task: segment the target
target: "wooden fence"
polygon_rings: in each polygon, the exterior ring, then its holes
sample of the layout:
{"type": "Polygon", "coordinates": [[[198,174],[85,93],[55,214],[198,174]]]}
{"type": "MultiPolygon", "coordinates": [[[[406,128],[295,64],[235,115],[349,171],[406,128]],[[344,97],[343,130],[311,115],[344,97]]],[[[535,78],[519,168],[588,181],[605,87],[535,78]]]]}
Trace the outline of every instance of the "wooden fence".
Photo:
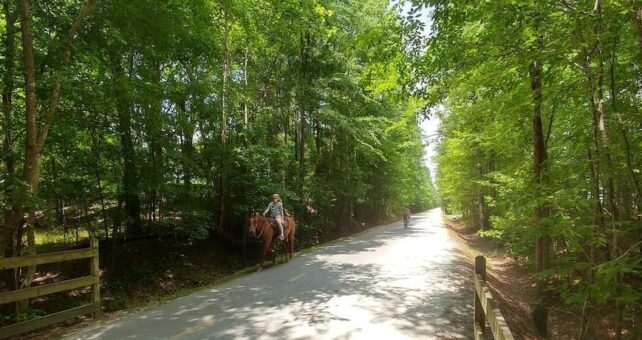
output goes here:
{"type": "Polygon", "coordinates": [[[91,286],[91,303],[39,318],[18,323],[0,328],[0,339],[31,331],[80,316],[91,313],[95,316],[100,313],[99,263],[99,257],[98,240],[91,238],[89,248],[75,250],[7,258],[0,259],[0,270],[74,260],[90,258],[90,275],[64,281],[0,293],[0,304],[6,304],[82,287],[91,286]]]}
{"type": "Polygon", "coordinates": [[[486,258],[478,255],[475,260],[474,287],[475,285],[474,310],[474,340],[483,340],[487,321],[494,339],[499,340],[513,340],[514,338],[492,295],[486,283],[486,258]]]}

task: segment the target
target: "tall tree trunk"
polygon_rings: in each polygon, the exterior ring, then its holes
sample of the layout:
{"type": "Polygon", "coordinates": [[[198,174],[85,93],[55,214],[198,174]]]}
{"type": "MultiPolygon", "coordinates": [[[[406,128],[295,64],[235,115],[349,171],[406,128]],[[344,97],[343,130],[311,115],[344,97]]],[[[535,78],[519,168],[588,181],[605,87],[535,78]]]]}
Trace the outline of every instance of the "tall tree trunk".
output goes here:
{"type": "MultiPolygon", "coordinates": [[[[37,123],[37,101],[35,88],[36,76],[32,30],[31,25],[31,12],[29,0],[19,0],[18,5],[18,11],[21,21],[25,85],[25,114],[26,118],[25,149],[25,156],[23,172],[23,181],[27,184],[26,193],[32,198],[38,193],[38,178],[41,154],[57,107],[64,77],[64,73],[71,57],[71,47],[81,22],[88,14],[93,7],[93,0],[87,0],[81,7],[71,26],[67,39],[62,52],[62,61],[55,75],[52,90],[48,100],[48,104],[42,118],[42,123],[38,132],[37,123]]],[[[27,254],[35,254],[35,208],[29,208],[27,223],[27,254]]],[[[35,266],[30,266],[21,281],[21,288],[29,287],[35,274],[35,266]]],[[[20,312],[24,312],[28,306],[28,300],[18,303],[20,312]]],[[[21,206],[25,203],[23,198],[19,205],[21,206]]],[[[20,226],[13,226],[14,231],[20,226]]]]}
{"type": "Polygon", "coordinates": [[[159,199],[160,187],[164,182],[164,178],[162,146],[162,127],[163,97],[161,80],[162,76],[162,65],[157,62],[152,62],[152,77],[151,81],[157,88],[154,94],[155,96],[149,108],[148,120],[147,123],[149,135],[149,147],[152,171],[152,176],[151,187],[149,191],[149,196],[150,220],[155,222],[158,218],[156,211],[159,206],[158,199],[159,199]]]}
{"type": "Polygon", "coordinates": [[[192,169],[191,162],[193,162],[193,130],[191,131],[185,131],[184,140],[183,155],[185,159],[184,164],[184,174],[183,179],[185,192],[189,193],[191,191],[192,179],[192,169]]]}
{"type": "Polygon", "coordinates": [[[305,167],[306,117],[308,106],[307,108],[308,82],[308,69],[310,41],[310,33],[306,33],[300,36],[300,63],[299,86],[299,91],[298,105],[299,103],[297,122],[296,143],[297,147],[296,152],[296,158],[299,162],[299,172],[298,176],[300,188],[302,191],[305,174],[305,167]]]}
{"type": "MultiPolygon", "coordinates": [[[[606,237],[606,224],[602,198],[605,197],[608,208],[611,212],[611,220],[617,216],[614,193],[611,158],[608,145],[604,115],[604,70],[602,56],[602,45],[600,36],[601,30],[600,23],[596,23],[594,30],[596,36],[595,47],[597,54],[597,75],[593,72],[591,64],[592,56],[586,48],[583,54],[583,67],[588,87],[588,103],[592,117],[592,142],[589,151],[589,157],[592,183],[591,192],[593,203],[594,222],[596,226],[596,234],[606,237]],[[602,178],[606,176],[606,184],[602,178]],[[604,176],[601,175],[604,169],[604,176]]],[[[608,260],[612,255],[608,248],[613,245],[611,240],[605,249],[597,249],[591,246],[589,262],[593,268],[599,261],[608,260]]],[[[589,321],[584,311],[581,319],[580,338],[587,336],[589,321]]],[[[597,0],[594,12],[599,20],[601,3],[597,0]]],[[[589,269],[589,282],[593,281],[593,272],[589,269]]]]}
{"type": "MultiPolygon", "coordinates": [[[[40,163],[40,156],[38,150],[38,141],[36,117],[37,102],[36,98],[35,81],[35,64],[32,31],[31,26],[31,14],[30,5],[28,0],[19,0],[19,10],[21,17],[25,86],[26,86],[25,97],[26,130],[25,137],[26,146],[25,151],[25,161],[23,171],[23,178],[28,186],[26,190],[28,195],[33,198],[37,192],[38,188],[38,174],[40,163]]],[[[35,236],[35,208],[30,208],[28,212],[27,223],[27,243],[26,254],[31,255],[36,253],[35,236]]],[[[29,287],[35,274],[35,266],[31,266],[27,270],[20,285],[22,289],[29,287]]],[[[23,314],[27,310],[29,301],[25,300],[18,303],[18,312],[23,314]]]]}
{"type": "MultiPolygon", "coordinates": [[[[543,93],[542,83],[543,62],[537,57],[529,66],[531,93],[533,104],[532,126],[533,134],[533,179],[536,189],[537,204],[533,212],[533,223],[539,230],[535,245],[536,265],[537,272],[541,272],[549,268],[550,262],[550,237],[546,220],[550,215],[550,210],[546,203],[542,202],[549,179],[548,174],[548,158],[542,120],[543,93]]],[[[538,300],[533,307],[533,319],[538,333],[544,337],[548,336],[547,316],[548,312],[548,300],[545,289],[545,280],[537,281],[538,300]]],[[[534,20],[535,31],[538,36],[534,46],[536,53],[542,52],[544,45],[543,37],[540,33],[541,18],[539,13],[536,13],[534,20]]]]}
{"type": "MultiPolygon", "coordinates": [[[[584,71],[586,75],[588,86],[588,105],[591,111],[592,119],[592,123],[591,144],[588,155],[589,158],[592,184],[591,185],[591,194],[593,202],[593,217],[596,228],[596,234],[605,234],[605,226],[601,196],[601,163],[600,156],[599,133],[598,126],[599,116],[595,98],[595,88],[594,81],[590,65],[590,57],[585,50],[584,63],[584,71]]],[[[595,266],[598,256],[598,250],[591,246],[590,253],[590,257],[589,262],[595,266]]],[[[592,281],[592,272],[589,272],[589,281],[592,281]]]]}
{"type": "MultiPolygon", "coordinates": [[[[484,195],[484,189],[481,184],[478,184],[478,212],[479,226],[480,230],[484,230],[484,231],[489,229],[489,220],[484,195]]],[[[483,166],[480,162],[477,166],[478,168],[478,172],[479,180],[483,180],[482,179],[484,175],[483,166]]],[[[481,156],[480,159],[484,159],[481,156]]]]}
{"type": "MultiPolygon", "coordinates": [[[[606,177],[606,183],[603,183],[606,193],[605,197],[609,212],[611,222],[616,222],[619,218],[618,209],[615,198],[615,187],[614,183],[612,159],[609,146],[609,140],[606,125],[605,117],[604,80],[605,76],[603,54],[603,46],[601,36],[602,31],[601,12],[601,2],[598,0],[596,3],[594,12],[598,21],[595,28],[597,40],[596,42],[598,67],[597,82],[597,99],[596,114],[601,152],[604,158],[604,177],[606,177]]],[[[617,244],[617,233],[614,232],[611,244],[611,256],[615,256],[617,244]]]]}
{"type": "Polygon", "coordinates": [[[98,191],[101,208],[101,213],[103,220],[103,227],[105,236],[105,240],[109,238],[109,230],[107,220],[107,215],[106,210],[105,199],[101,181],[99,162],[100,158],[100,153],[98,147],[98,132],[94,129],[91,136],[92,144],[92,152],[94,156],[94,174],[96,179],[96,183],[98,191]]]}
{"type": "Polygon", "coordinates": [[[626,161],[627,168],[636,193],[638,198],[642,197],[642,189],[637,175],[634,168],[630,143],[629,140],[626,125],[618,109],[617,100],[617,94],[615,86],[615,60],[612,58],[610,68],[611,78],[610,87],[612,109],[618,121],[625,149],[626,161]]]}
{"type": "Polygon", "coordinates": [[[223,76],[223,81],[221,101],[221,112],[220,141],[222,150],[220,158],[218,183],[219,189],[219,219],[218,224],[219,228],[223,228],[224,224],[226,190],[225,185],[226,167],[227,149],[226,145],[227,119],[228,112],[227,111],[229,66],[230,61],[229,48],[229,27],[227,13],[226,11],[224,14],[224,41],[223,76]]]}
{"type": "MultiPolygon", "coordinates": [[[[19,224],[22,216],[22,211],[20,205],[16,204],[18,200],[14,186],[16,173],[15,161],[13,155],[12,127],[13,106],[12,102],[15,86],[14,82],[15,66],[15,23],[17,19],[17,13],[10,8],[10,2],[6,0],[3,4],[3,10],[6,22],[5,35],[4,39],[5,53],[4,66],[5,70],[3,79],[2,98],[3,128],[4,134],[3,143],[4,165],[5,175],[4,192],[5,198],[11,208],[7,209],[3,211],[4,221],[4,225],[0,230],[0,257],[4,256],[9,257],[17,255],[17,247],[16,228],[20,228],[19,224]]],[[[17,270],[7,270],[3,272],[6,274],[5,281],[8,285],[9,289],[13,290],[17,288],[16,274],[17,270]]]]}
{"type": "Polygon", "coordinates": [[[180,113],[184,118],[180,120],[182,137],[181,144],[181,148],[183,172],[183,179],[184,191],[186,195],[189,195],[191,188],[193,153],[193,140],[195,127],[191,115],[192,106],[191,105],[188,113],[187,103],[187,99],[183,98],[178,105],[179,105],[180,113]]]}
{"type": "MultiPolygon", "coordinates": [[[[56,197],[54,205],[55,205],[56,225],[58,227],[62,226],[65,231],[65,239],[66,237],[65,212],[64,201],[64,197],[61,195],[55,195],[59,197],[56,197]]],[[[60,186],[59,179],[59,171],[57,165],[56,159],[52,158],[51,161],[51,168],[53,180],[53,184],[57,187],[60,186]]]]}
{"type": "Polygon", "coordinates": [[[244,90],[245,90],[243,102],[244,108],[244,136],[245,134],[244,140],[245,144],[247,144],[249,124],[249,100],[248,100],[250,92],[248,82],[249,77],[248,73],[249,53],[249,43],[246,44],[244,59],[244,90]]]}
{"type": "MultiPolygon", "coordinates": [[[[48,104],[43,115],[39,131],[37,135],[37,150],[40,154],[44,147],[51,123],[52,124],[59,100],[64,79],[65,72],[71,59],[72,45],[76,38],[78,30],[82,22],[89,14],[94,6],[94,0],[86,0],[80,8],[78,13],[74,19],[67,35],[67,39],[64,43],[62,54],[62,61],[58,69],[55,74],[51,93],[48,99],[48,104]]],[[[20,0],[28,3],[28,0],[20,0]]]]}
{"type": "Polygon", "coordinates": [[[126,234],[131,237],[142,234],[142,227],[140,215],[141,210],[139,192],[139,178],[135,158],[135,153],[132,136],[131,107],[128,96],[126,85],[124,79],[126,76],[121,64],[120,56],[112,56],[111,61],[112,71],[114,78],[113,90],[117,106],[119,126],[118,126],[121,142],[121,151],[123,159],[123,175],[122,200],[125,204],[126,224],[126,234]]]}
{"type": "MultiPolygon", "coordinates": [[[[639,185],[634,171],[632,171],[630,149],[627,134],[617,107],[617,94],[615,90],[615,57],[617,50],[617,45],[619,36],[615,36],[617,37],[613,46],[612,55],[611,55],[609,68],[611,107],[614,114],[620,123],[622,137],[625,145],[626,163],[632,178],[631,178],[638,195],[640,194],[639,185]]],[[[615,329],[617,339],[621,339],[622,335],[623,313],[623,308],[619,298],[616,298],[615,304],[616,314],[616,324],[615,329]]],[[[619,233],[616,230],[613,234],[613,239],[612,258],[618,258],[621,252],[620,247],[619,233]]],[[[611,196],[609,204],[613,204],[612,210],[614,211],[612,216],[614,221],[618,221],[619,219],[617,208],[615,205],[615,198],[611,196]]],[[[623,273],[619,271],[615,279],[616,286],[620,285],[623,279],[623,273]]],[[[610,186],[613,186],[613,174],[609,174],[610,186]]],[[[611,195],[614,195],[614,189],[610,188],[611,195]]],[[[613,169],[610,164],[610,157],[609,160],[609,166],[613,169]]],[[[627,206],[626,201],[623,206],[627,206]]],[[[626,216],[626,211],[624,211],[624,216],[626,216]]]]}
{"type": "MultiPolygon", "coordinates": [[[[547,161],[548,157],[544,139],[544,135],[541,115],[542,101],[543,103],[541,76],[542,70],[542,65],[540,61],[536,61],[531,64],[531,88],[534,107],[532,120],[533,136],[533,150],[534,154],[533,163],[533,176],[538,192],[538,201],[543,195],[543,187],[547,185],[548,179],[547,161]]],[[[547,218],[549,214],[548,209],[544,203],[539,202],[534,211],[534,222],[542,231],[536,242],[536,267],[538,272],[545,270],[549,267],[550,259],[550,240],[547,229],[542,220],[547,218]]]]}
{"type": "MultiPolygon", "coordinates": [[[[590,170],[592,182],[591,189],[591,194],[593,201],[593,215],[594,223],[598,229],[595,233],[602,233],[603,227],[603,222],[602,205],[600,199],[599,161],[595,155],[595,147],[593,144],[588,151],[588,158],[590,165],[590,170]]],[[[590,323],[589,310],[591,309],[590,296],[586,296],[585,305],[580,318],[580,330],[579,339],[584,339],[589,331],[590,323]]],[[[589,284],[592,284],[594,280],[594,276],[593,269],[596,265],[597,261],[597,250],[595,246],[590,245],[589,254],[589,265],[590,267],[587,272],[587,280],[589,284]]]]}

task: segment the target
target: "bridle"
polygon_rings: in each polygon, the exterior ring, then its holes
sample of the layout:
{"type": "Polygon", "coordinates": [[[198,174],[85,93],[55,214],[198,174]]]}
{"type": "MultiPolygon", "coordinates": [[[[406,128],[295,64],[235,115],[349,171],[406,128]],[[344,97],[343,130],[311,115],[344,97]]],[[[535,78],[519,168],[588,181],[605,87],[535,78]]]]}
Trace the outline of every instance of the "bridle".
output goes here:
{"type": "MultiPolygon", "coordinates": [[[[256,233],[256,229],[258,229],[258,227],[253,229],[253,234],[256,239],[260,239],[262,236],[265,230],[265,224],[263,223],[262,222],[260,234],[257,237],[256,233]]],[[[250,224],[253,224],[256,220],[258,217],[259,216],[254,216],[250,218],[250,224]]]]}

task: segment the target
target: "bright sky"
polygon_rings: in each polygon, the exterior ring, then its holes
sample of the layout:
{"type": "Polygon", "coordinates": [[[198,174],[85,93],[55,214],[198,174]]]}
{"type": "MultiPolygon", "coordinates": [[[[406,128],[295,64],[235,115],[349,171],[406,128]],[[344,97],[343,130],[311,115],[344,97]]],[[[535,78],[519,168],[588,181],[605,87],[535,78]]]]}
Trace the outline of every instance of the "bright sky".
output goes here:
{"type": "MultiPolygon", "coordinates": [[[[436,154],[436,136],[439,125],[439,118],[435,115],[431,115],[430,119],[425,119],[420,123],[420,127],[424,136],[424,140],[428,142],[425,152],[424,161],[429,169],[434,180],[437,173],[437,165],[433,159],[436,154]]],[[[432,30],[432,25],[431,10],[428,8],[424,8],[417,14],[421,14],[418,19],[426,25],[422,34],[425,38],[432,30]]],[[[402,10],[405,14],[411,10],[412,6],[407,2],[402,10]]],[[[397,3],[399,0],[391,0],[391,4],[397,3]]]]}
{"type": "Polygon", "coordinates": [[[425,119],[420,123],[420,127],[424,136],[424,140],[428,140],[428,145],[426,146],[424,160],[425,163],[430,170],[434,181],[437,171],[437,165],[433,159],[436,154],[436,136],[439,125],[439,119],[434,115],[429,119],[425,119]]]}

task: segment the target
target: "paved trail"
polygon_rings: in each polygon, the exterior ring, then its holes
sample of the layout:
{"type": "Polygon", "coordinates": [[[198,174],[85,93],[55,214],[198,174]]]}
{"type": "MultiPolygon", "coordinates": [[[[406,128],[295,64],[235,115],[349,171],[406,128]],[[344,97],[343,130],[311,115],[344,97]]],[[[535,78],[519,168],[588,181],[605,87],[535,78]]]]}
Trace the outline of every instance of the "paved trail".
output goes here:
{"type": "Polygon", "coordinates": [[[291,262],[248,275],[104,325],[94,326],[69,335],[70,339],[352,339],[469,339],[472,332],[472,296],[471,269],[464,261],[441,221],[440,211],[436,209],[425,213],[414,215],[409,228],[404,230],[400,222],[378,227],[294,258],[291,262]]]}

